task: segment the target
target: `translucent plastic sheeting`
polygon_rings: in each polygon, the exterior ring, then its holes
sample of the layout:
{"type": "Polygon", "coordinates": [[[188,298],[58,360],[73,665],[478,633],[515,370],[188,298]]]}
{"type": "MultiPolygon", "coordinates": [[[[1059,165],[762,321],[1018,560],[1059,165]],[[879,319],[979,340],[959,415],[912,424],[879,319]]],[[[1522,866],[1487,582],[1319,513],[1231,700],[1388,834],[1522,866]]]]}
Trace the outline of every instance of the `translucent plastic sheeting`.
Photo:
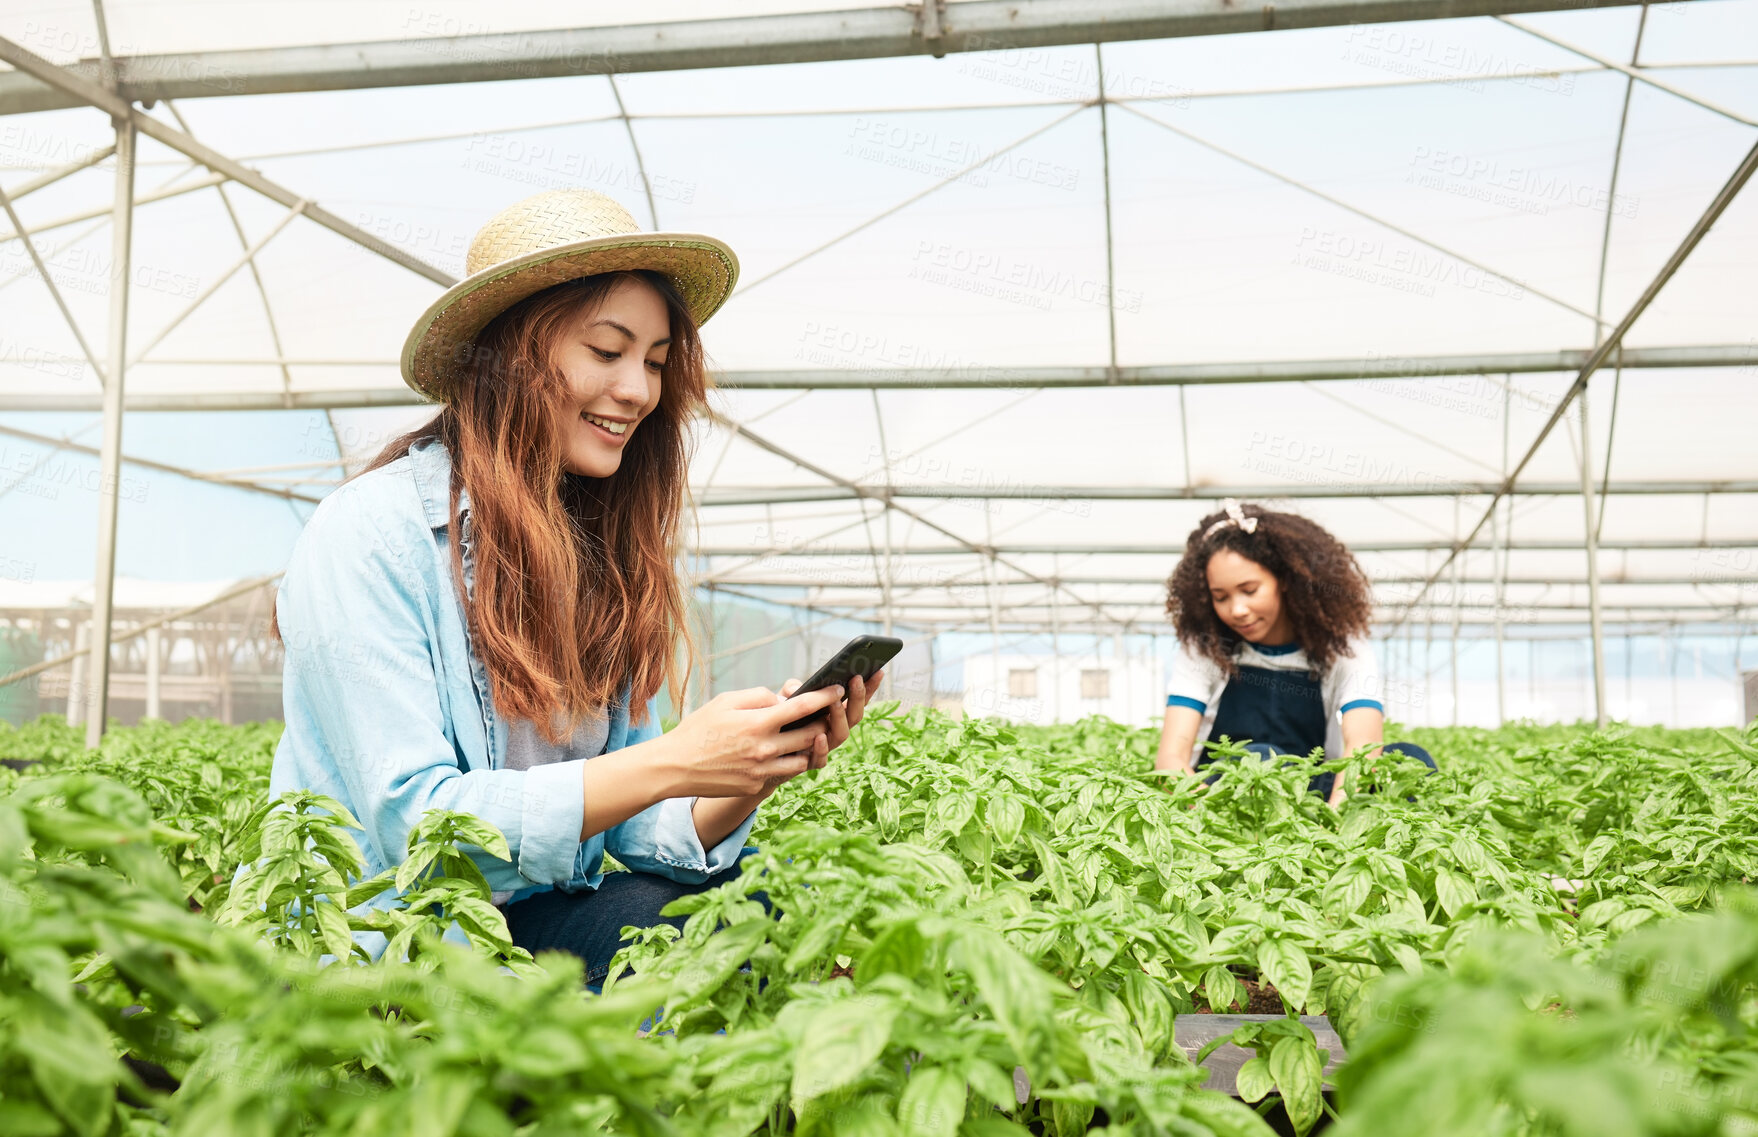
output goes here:
{"type": "MultiPolygon", "coordinates": [[[[693,468],[692,569],[706,579],[798,602],[877,611],[887,579],[897,619],[988,621],[987,575],[1103,578],[1059,591],[1057,618],[1151,622],[1175,550],[1214,502],[1184,497],[1234,490],[1311,515],[1359,549],[1386,614],[1449,608],[1451,571],[1426,583],[1551,414],[1572,373],[1397,378],[1414,356],[1585,349],[1637,299],[1753,141],[1754,129],[1671,93],[1636,84],[1612,184],[1627,78],[1499,20],[1473,19],[891,59],[526,81],[183,101],[177,108],[195,136],[446,272],[461,275],[470,238],[493,213],[530,192],[574,185],[612,194],[645,225],[720,235],[741,254],[741,289],[704,332],[711,357],[732,383],[757,371],[891,373],[992,385],[984,390],[721,390],[716,408],[770,446],[704,423],[693,468]],[[1026,369],[1328,359],[1358,363],[1360,380],[1240,385],[1035,389],[1026,369]],[[846,487],[927,486],[967,496],[860,501],[846,487]],[[830,500],[727,505],[829,490],[830,500]],[[992,571],[969,546],[1004,550],[992,571]]],[[[130,298],[131,396],[401,393],[395,362],[408,326],[439,288],[302,217],[287,223],[247,269],[218,282],[288,211],[241,188],[227,189],[244,237],[211,186],[137,207],[130,298]]],[[[1624,371],[1606,366],[1588,388],[1591,467],[1610,471],[1599,558],[1608,613],[1738,619],[1758,586],[1758,494],[1620,493],[1619,486],[1750,484],[1755,367],[1624,371]]],[[[268,46],[465,34],[720,16],[714,5],[464,5],[150,6],[106,3],[117,54],[268,46]]],[[[1587,561],[1574,412],[1534,454],[1514,503],[1507,605],[1580,621],[1587,561]]],[[[1758,345],[1750,298],[1758,206],[1748,190],[1626,338],[1632,346],[1758,345]]],[[[1638,59],[1663,81],[1748,119],[1757,111],[1758,1],[1650,7],[1638,59]]],[[[97,380],[17,240],[0,242],[0,397],[99,393],[97,380]]],[[[102,351],[111,234],[99,215],[41,233],[36,240],[88,341],[102,351]]],[[[70,109],[0,120],[0,176],[9,187],[110,143],[106,118],[70,109]]],[[[431,409],[289,414],[297,455],[361,463],[431,409]]],[[[0,17],[0,33],[61,62],[97,53],[90,6],[63,2],[0,17]]],[[[1634,7],[1521,17],[1530,27],[1616,61],[1637,54],[1634,7]]],[[[17,203],[27,228],[106,209],[114,176],[105,163],[17,203]]],[[[201,180],[181,156],[143,139],[137,196],[201,180]]],[[[1464,561],[1467,621],[1490,617],[1494,573],[1489,526],[1464,561]]],[[[999,585],[993,604],[1006,618],[1048,621],[1048,585],[999,585]]],[[[260,569],[272,572],[304,504],[280,511],[260,569]]],[[[213,468],[251,464],[194,446],[157,457],[213,468]]],[[[44,506],[0,495],[0,520],[44,506]]],[[[740,14],[838,8],[772,3],[740,14]]],[[[338,472],[306,483],[319,497],[338,472]]]]}
{"type": "MultiPolygon", "coordinates": [[[[193,1],[168,5],[147,0],[105,0],[111,50],[118,55],[234,50],[403,39],[443,40],[450,37],[540,30],[570,26],[601,26],[716,18],[728,15],[724,5],[707,0],[648,0],[638,5],[597,0],[499,0],[491,6],[471,0],[281,0],[244,5],[193,1]]],[[[5,33],[36,52],[61,63],[96,57],[100,49],[91,6],[74,0],[45,0],[10,18],[5,33]]],[[[868,0],[813,0],[797,3],[740,0],[738,15],[763,15],[883,6],[868,0]]]]}

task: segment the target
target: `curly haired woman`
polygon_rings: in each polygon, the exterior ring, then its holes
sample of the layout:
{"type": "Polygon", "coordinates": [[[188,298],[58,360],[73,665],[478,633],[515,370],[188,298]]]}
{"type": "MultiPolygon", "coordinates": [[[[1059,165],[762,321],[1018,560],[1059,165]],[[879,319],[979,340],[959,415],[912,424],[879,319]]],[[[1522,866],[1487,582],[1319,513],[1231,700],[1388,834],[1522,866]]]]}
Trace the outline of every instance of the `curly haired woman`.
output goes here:
{"type": "MultiPolygon", "coordinates": [[[[1156,768],[1191,775],[1211,761],[1201,742],[1226,736],[1261,754],[1306,754],[1320,747],[1331,761],[1367,746],[1403,753],[1434,768],[1433,760],[1421,747],[1401,742],[1382,747],[1384,715],[1377,664],[1368,633],[1371,610],[1369,582],[1348,548],[1322,527],[1302,516],[1228,502],[1223,510],[1207,516],[1189,536],[1184,554],[1170,579],[1167,609],[1182,647],[1171,680],[1156,768]]],[[[1327,772],[1315,776],[1308,787],[1336,807],[1344,798],[1344,774],[1327,772]]]]}
{"type": "MultiPolygon", "coordinates": [[[[362,823],[357,835],[369,874],[403,862],[408,835],[429,808],[467,811],[495,825],[508,840],[510,863],[473,849],[518,947],[569,951],[585,959],[588,983],[602,981],[626,925],[653,926],[669,901],[733,877],[758,804],[786,779],[821,765],[861,719],[868,688],[860,681],[795,698],[762,688],[720,694],[662,735],[652,700],[663,685],[677,698],[687,594],[675,568],[690,436],[708,381],[697,329],[731,294],[738,262],[721,242],[697,234],[641,232],[621,204],[589,190],[553,190],[519,202],[488,222],[468,250],[469,276],[440,297],[415,324],[402,353],[405,382],[443,406],[428,424],[396,440],[317,509],[298,541],[276,599],[285,652],[285,729],[274,759],[270,795],[302,787],[335,797],[362,823]],[[825,707],[828,718],[788,730],[793,721],[825,707]],[[607,850],[631,872],[601,872],[607,850]]],[[[369,956],[384,952],[385,936],[362,931],[355,938],[369,956]]]]}

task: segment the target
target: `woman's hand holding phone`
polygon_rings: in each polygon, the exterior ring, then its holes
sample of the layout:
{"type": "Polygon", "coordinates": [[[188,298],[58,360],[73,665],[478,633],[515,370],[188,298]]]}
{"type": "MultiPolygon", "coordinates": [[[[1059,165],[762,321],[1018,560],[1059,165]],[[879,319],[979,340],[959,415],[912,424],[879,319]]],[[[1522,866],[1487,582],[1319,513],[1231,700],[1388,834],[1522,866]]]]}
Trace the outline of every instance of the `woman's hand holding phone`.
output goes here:
{"type": "Polygon", "coordinates": [[[842,688],[831,687],[792,698],[802,683],[791,678],[778,693],[761,688],[723,694],[684,719],[662,739],[684,760],[672,796],[697,796],[693,811],[699,838],[706,848],[719,842],[784,781],[806,770],[824,767],[830,751],[844,742],[863,716],[868,692],[883,676],[876,673],[870,685],[858,675],[850,679],[845,708],[842,688]],[[825,708],[825,716],[788,731],[783,726],[825,708]]]}
{"type": "Polygon", "coordinates": [[[685,717],[664,738],[669,742],[677,785],[675,796],[737,797],[763,793],[809,767],[811,759],[824,745],[824,737],[831,724],[825,719],[786,731],[780,729],[801,714],[830,706],[840,698],[837,689],[810,692],[793,703],[762,687],[723,693],[685,717]]]}
{"type": "MultiPolygon", "coordinates": [[[[852,676],[846,688],[846,701],[840,698],[829,705],[827,718],[814,725],[828,726],[826,734],[815,740],[808,769],[822,768],[827,764],[829,752],[846,742],[854,727],[862,720],[870,689],[876,688],[884,674],[882,669],[874,675],[869,685],[861,675],[852,676]]],[[[802,682],[797,679],[790,679],[783,685],[781,694],[784,699],[790,698],[802,682]]],[[[807,712],[815,708],[809,707],[802,701],[797,710],[807,712]]]]}

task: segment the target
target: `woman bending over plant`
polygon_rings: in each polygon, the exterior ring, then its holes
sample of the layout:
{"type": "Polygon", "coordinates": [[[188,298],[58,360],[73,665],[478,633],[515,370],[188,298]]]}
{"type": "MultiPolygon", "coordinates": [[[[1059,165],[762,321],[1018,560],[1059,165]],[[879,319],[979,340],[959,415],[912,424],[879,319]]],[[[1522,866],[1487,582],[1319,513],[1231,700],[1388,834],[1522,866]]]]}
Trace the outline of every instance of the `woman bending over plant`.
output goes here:
{"type": "MultiPolygon", "coordinates": [[[[705,399],[706,372],[697,329],[730,295],[738,262],[722,243],[699,235],[642,233],[618,202],[589,191],[556,190],[522,201],[490,221],[470,246],[467,276],[419,319],[402,352],[404,380],[443,407],[428,424],[394,441],[361,473],[324,500],[300,537],[278,593],[278,625],[285,644],[285,731],[275,756],[271,794],[302,787],[335,797],[355,815],[369,874],[403,861],[410,829],[433,807],[467,812],[494,824],[508,839],[510,863],[473,849],[518,947],[569,950],[585,959],[589,983],[602,981],[625,925],[652,926],[671,899],[733,877],[758,805],[786,779],[823,764],[862,716],[867,693],[861,681],[792,699],[762,687],[719,695],[662,735],[652,700],[664,685],[678,704],[686,594],[675,570],[690,428],[705,399]],[[829,719],[783,732],[784,725],[826,706],[829,719]],[[632,872],[601,873],[606,851],[632,872]]],[[[384,937],[361,931],[355,938],[372,956],[383,952],[384,937]]]]}
{"type": "MultiPolygon", "coordinates": [[[[1384,742],[1381,680],[1368,632],[1371,610],[1369,581],[1346,546],[1317,524],[1301,516],[1228,501],[1223,510],[1207,516],[1189,536],[1185,552],[1169,581],[1168,607],[1181,647],[1171,680],[1156,768],[1191,775],[1211,761],[1201,742],[1225,736],[1261,754],[1307,754],[1320,747],[1329,761],[1384,742]]],[[[1315,775],[1308,787],[1336,807],[1345,797],[1342,772],[1315,775]]],[[[1431,756],[1411,743],[1383,746],[1434,766],[1431,756]]]]}

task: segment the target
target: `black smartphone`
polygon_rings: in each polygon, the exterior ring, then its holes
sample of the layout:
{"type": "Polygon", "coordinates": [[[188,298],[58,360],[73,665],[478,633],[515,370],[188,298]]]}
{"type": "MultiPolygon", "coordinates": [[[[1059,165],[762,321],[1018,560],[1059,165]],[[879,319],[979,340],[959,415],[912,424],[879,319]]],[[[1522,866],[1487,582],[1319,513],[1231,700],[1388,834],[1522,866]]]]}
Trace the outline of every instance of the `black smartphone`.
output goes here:
{"type": "MultiPolygon", "coordinates": [[[[902,640],[893,637],[862,635],[854,638],[840,649],[794,692],[794,696],[836,685],[846,686],[854,676],[859,675],[867,682],[903,648],[902,640]]],[[[781,727],[784,733],[828,716],[829,708],[825,707],[781,727]]]]}

